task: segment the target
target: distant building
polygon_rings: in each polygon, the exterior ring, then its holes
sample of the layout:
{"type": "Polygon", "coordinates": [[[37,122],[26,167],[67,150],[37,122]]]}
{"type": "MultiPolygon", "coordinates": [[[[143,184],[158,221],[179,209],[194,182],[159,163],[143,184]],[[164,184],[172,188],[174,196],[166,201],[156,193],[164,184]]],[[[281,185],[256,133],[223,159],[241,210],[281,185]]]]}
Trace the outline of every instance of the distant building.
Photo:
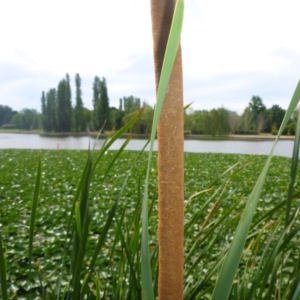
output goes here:
{"type": "Polygon", "coordinates": [[[194,109],[192,107],[189,107],[188,109],[187,107],[186,114],[189,115],[194,113],[194,109]]]}

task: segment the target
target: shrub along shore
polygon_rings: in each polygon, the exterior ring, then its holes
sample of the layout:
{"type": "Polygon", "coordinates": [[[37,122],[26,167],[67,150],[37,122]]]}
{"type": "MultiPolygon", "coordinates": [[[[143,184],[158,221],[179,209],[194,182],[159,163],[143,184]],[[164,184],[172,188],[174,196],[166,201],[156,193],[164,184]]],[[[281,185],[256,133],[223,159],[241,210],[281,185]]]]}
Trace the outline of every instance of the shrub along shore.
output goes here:
{"type": "MultiPolygon", "coordinates": [[[[77,186],[86,161],[87,151],[70,150],[0,150],[0,226],[7,263],[7,283],[10,295],[16,295],[25,300],[31,290],[33,296],[46,296],[51,298],[58,292],[58,282],[61,282],[61,296],[70,279],[70,250],[66,244],[68,240],[66,233],[68,220],[77,186]],[[41,188],[34,233],[33,256],[33,268],[30,281],[28,262],[28,234],[30,219],[30,210],[34,189],[38,156],[41,156],[41,188]]],[[[231,241],[241,212],[265,162],[266,156],[185,153],[185,276],[186,298],[208,299],[215,283],[216,267],[231,241]],[[236,167],[229,170],[235,163],[239,163],[236,167]]],[[[105,295],[111,299],[122,298],[138,299],[140,294],[140,238],[139,234],[142,190],[142,184],[147,164],[147,154],[133,151],[125,151],[121,153],[116,164],[109,169],[116,152],[109,150],[95,172],[90,186],[89,207],[91,222],[88,241],[82,271],[83,275],[88,270],[93,250],[116,198],[121,190],[125,177],[130,175],[119,199],[119,206],[89,281],[90,293],[96,295],[96,285],[100,286],[101,295],[105,295]]],[[[263,257],[267,241],[276,241],[283,225],[285,207],[278,207],[286,198],[291,160],[286,158],[274,157],[250,231],[246,246],[237,275],[237,281],[251,283],[255,276],[255,270],[263,257]]],[[[152,165],[149,189],[150,207],[149,226],[154,282],[157,268],[157,175],[155,159],[156,153],[152,165]]],[[[294,237],[289,243],[289,253],[282,268],[290,272],[283,272],[279,284],[283,291],[287,288],[290,277],[299,254],[296,245],[297,241],[294,237]]],[[[300,190],[299,182],[295,183],[295,191],[300,190]]],[[[245,294],[252,290],[245,285],[245,294]]],[[[294,206],[300,200],[296,197],[294,206]]]]}

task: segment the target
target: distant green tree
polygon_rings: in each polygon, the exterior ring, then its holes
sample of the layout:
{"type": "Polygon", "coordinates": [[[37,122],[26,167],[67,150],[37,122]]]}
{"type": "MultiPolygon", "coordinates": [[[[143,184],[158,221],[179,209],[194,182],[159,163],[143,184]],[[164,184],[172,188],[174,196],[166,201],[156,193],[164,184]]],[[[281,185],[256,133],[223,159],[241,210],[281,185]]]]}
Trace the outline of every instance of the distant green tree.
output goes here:
{"type": "MultiPolygon", "coordinates": [[[[69,103],[70,104],[72,103],[71,99],[72,99],[71,87],[70,82],[70,78],[68,72],[66,75],[67,94],[67,99],[69,103]]],[[[69,105],[71,106],[73,105],[71,105],[69,105]]]]}
{"type": "Polygon", "coordinates": [[[33,118],[31,126],[33,130],[41,129],[41,114],[36,111],[37,113],[33,118]]]}
{"type": "Polygon", "coordinates": [[[280,127],[286,111],[283,109],[278,105],[273,105],[271,108],[267,109],[266,114],[267,118],[266,129],[267,132],[271,132],[273,127],[276,131],[280,127]]]}
{"type": "Polygon", "coordinates": [[[209,111],[205,110],[200,111],[196,111],[190,115],[185,114],[185,123],[184,127],[185,131],[194,134],[213,135],[211,136],[220,135],[228,135],[230,132],[229,116],[228,111],[224,108],[220,108],[216,109],[213,109],[209,111]]]}
{"type": "Polygon", "coordinates": [[[68,106],[70,110],[71,115],[70,122],[70,131],[72,131],[74,126],[74,119],[72,105],[72,97],[70,81],[70,77],[68,73],[66,75],[67,92],[67,100],[68,106]]]}
{"type": "Polygon", "coordinates": [[[41,102],[42,110],[41,121],[42,119],[42,126],[45,132],[52,132],[57,130],[57,112],[56,93],[56,89],[52,88],[46,94],[42,92],[41,102]]]}
{"type": "Polygon", "coordinates": [[[229,117],[228,112],[226,109],[222,107],[223,108],[213,109],[211,112],[211,120],[212,124],[215,124],[215,135],[228,135],[230,131],[229,117]]]}
{"type": "Polygon", "coordinates": [[[152,129],[153,118],[154,114],[154,109],[149,105],[145,103],[143,103],[143,108],[140,119],[141,122],[140,131],[143,134],[150,134],[152,129]]]}
{"type": "Polygon", "coordinates": [[[116,128],[116,121],[119,111],[116,107],[110,107],[110,123],[113,130],[117,129],[116,128]]]}
{"type": "Polygon", "coordinates": [[[123,102],[124,109],[125,113],[128,113],[136,111],[140,109],[141,107],[141,99],[133,96],[131,95],[132,96],[124,97],[121,99],[123,102]]]}
{"type": "Polygon", "coordinates": [[[111,107],[110,110],[110,121],[111,127],[113,130],[117,130],[121,128],[123,123],[122,122],[123,118],[125,114],[125,112],[121,110],[114,107],[111,107]]]}
{"type": "Polygon", "coordinates": [[[110,110],[110,122],[112,129],[116,130],[120,129],[123,125],[123,117],[125,116],[125,112],[123,109],[123,100],[121,97],[119,100],[119,109],[117,109],[114,107],[113,106],[110,110]]]}
{"type": "Polygon", "coordinates": [[[97,75],[94,80],[93,87],[93,92],[94,118],[93,122],[94,124],[95,130],[99,130],[103,127],[104,130],[108,130],[111,128],[109,115],[110,113],[109,101],[106,82],[105,78],[102,78],[102,81],[97,75]]]}
{"type": "Polygon", "coordinates": [[[93,111],[90,110],[86,108],[83,108],[84,119],[84,123],[85,123],[87,128],[85,129],[91,130],[89,129],[94,126],[92,126],[93,115],[93,111]]]}
{"type": "Polygon", "coordinates": [[[202,110],[202,116],[201,120],[202,126],[201,125],[203,133],[203,134],[208,135],[215,135],[216,129],[215,131],[215,126],[212,122],[212,115],[211,111],[202,110]]]}
{"type": "Polygon", "coordinates": [[[101,106],[100,111],[100,120],[104,120],[102,121],[105,122],[104,130],[107,130],[111,128],[109,115],[110,113],[109,101],[107,89],[106,80],[107,79],[103,78],[102,79],[100,87],[100,102],[101,106]]]}
{"type": "Polygon", "coordinates": [[[249,107],[251,112],[253,116],[254,125],[254,129],[259,133],[264,129],[266,121],[266,107],[263,103],[262,99],[258,96],[252,96],[251,100],[249,103],[249,107]]]}
{"type": "Polygon", "coordinates": [[[253,114],[249,106],[247,106],[244,110],[244,111],[241,117],[241,129],[242,133],[246,134],[249,133],[253,132],[253,125],[251,124],[255,123],[253,121],[253,114]]]}
{"type": "Polygon", "coordinates": [[[228,111],[229,123],[230,129],[233,134],[238,132],[240,130],[241,122],[241,116],[239,115],[234,111],[228,111]]]}
{"type": "Polygon", "coordinates": [[[42,121],[42,126],[45,131],[49,131],[49,126],[50,128],[49,121],[49,117],[47,111],[47,106],[45,93],[43,90],[41,100],[42,121]]]}
{"type": "Polygon", "coordinates": [[[23,118],[22,114],[18,113],[14,115],[11,122],[15,127],[15,128],[19,129],[23,129],[24,125],[23,124],[23,118]]]}
{"type": "Polygon", "coordinates": [[[194,119],[193,114],[187,114],[185,111],[184,116],[184,133],[186,134],[190,134],[190,133],[194,134],[195,133],[194,130],[194,119]]]}
{"type": "Polygon", "coordinates": [[[31,128],[31,126],[33,122],[33,114],[31,110],[29,109],[24,109],[19,113],[22,114],[23,120],[23,128],[21,129],[30,130],[31,128]]]}
{"type": "Polygon", "coordinates": [[[93,128],[94,130],[98,130],[101,128],[100,113],[101,106],[100,103],[100,78],[97,76],[95,76],[93,84],[93,105],[94,109],[93,118],[93,128]]]}
{"type": "Polygon", "coordinates": [[[5,105],[0,105],[0,127],[5,124],[7,124],[11,123],[13,116],[18,113],[15,111],[10,107],[5,105]]]}
{"type": "Polygon", "coordinates": [[[80,131],[84,131],[86,128],[86,124],[84,118],[84,109],[82,100],[81,83],[81,79],[78,73],[75,77],[76,91],[76,102],[74,110],[74,124],[75,130],[76,132],[80,131]]]}
{"type": "Polygon", "coordinates": [[[46,131],[50,132],[58,130],[57,129],[57,107],[56,90],[57,89],[53,88],[49,90],[46,95],[46,112],[48,124],[47,130],[46,131]]]}
{"type": "Polygon", "coordinates": [[[192,134],[208,134],[206,133],[205,122],[205,113],[209,113],[206,111],[201,111],[197,110],[192,114],[186,114],[185,112],[184,121],[184,129],[186,132],[190,132],[192,134]]]}
{"type": "Polygon", "coordinates": [[[208,129],[206,129],[205,115],[209,112],[205,111],[195,111],[194,114],[192,114],[193,121],[192,122],[193,126],[191,130],[192,133],[195,134],[208,134],[206,133],[208,129]]]}
{"type": "Polygon", "coordinates": [[[33,109],[29,109],[25,108],[18,113],[14,115],[12,122],[15,126],[16,128],[24,130],[38,129],[38,123],[39,125],[38,119],[39,121],[39,115],[37,111],[33,109]]]}
{"type": "MultiPolygon", "coordinates": [[[[154,110],[152,107],[145,103],[143,105],[143,109],[138,119],[131,129],[130,130],[131,133],[138,134],[147,134],[151,133],[152,124],[153,120],[154,110]]],[[[123,124],[125,124],[129,122],[139,110],[138,110],[131,112],[124,115],[123,120],[123,124]]]]}
{"type": "Polygon", "coordinates": [[[114,121],[114,123],[112,123],[112,127],[117,130],[121,128],[122,128],[123,124],[123,118],[125,115],[125,111],[123,109],[123,100],[122,97],[119,101],[119,109],[115,111],[115,115],[113,119],[114,121]]]}
{"type": "Polygon", "coordinates": [[[60,132],[70,132],[72,129],[72,106],[70,98],[70,87],[68,82],[66,79],[62,79],[59,83],[57,91],[57,131],[60,132]]]}

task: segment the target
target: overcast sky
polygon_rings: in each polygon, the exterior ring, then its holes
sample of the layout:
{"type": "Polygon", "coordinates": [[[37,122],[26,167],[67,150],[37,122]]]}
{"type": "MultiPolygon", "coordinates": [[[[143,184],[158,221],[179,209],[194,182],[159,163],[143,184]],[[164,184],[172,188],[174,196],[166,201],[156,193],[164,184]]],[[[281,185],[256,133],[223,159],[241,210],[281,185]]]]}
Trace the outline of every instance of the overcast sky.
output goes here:
{"type": "MultiPolygon", "coordinates": [[[[72,81],[73,103],[75,91],[75,74],[79,73],[82,80],[83,103],[87,107],[92,109],[92,85],[95,75],[106,78],[110,102],[110,106],[118,106],[120,97],[133,95],[152,105],[155,103],[155,93],[150,8],[150,0],[87,0],[83,1],[51,0],[13,0],[0,2],[0,104],[7,105],[18,111],[26,107],[41,110],[41,93],[57,86],[59,81],[69,72],[72,81]]],[[[299,0],[253,0],[249,1],[231,0],[186,0],[182,40],[184,83],[184,98],[185,104],[192,102],[194,110],[218,108],[222,106],[241,113],[248,104],[253,95],[259,95],[267,107],[277,104],[286,109],[300,77],[299,0]]]]}

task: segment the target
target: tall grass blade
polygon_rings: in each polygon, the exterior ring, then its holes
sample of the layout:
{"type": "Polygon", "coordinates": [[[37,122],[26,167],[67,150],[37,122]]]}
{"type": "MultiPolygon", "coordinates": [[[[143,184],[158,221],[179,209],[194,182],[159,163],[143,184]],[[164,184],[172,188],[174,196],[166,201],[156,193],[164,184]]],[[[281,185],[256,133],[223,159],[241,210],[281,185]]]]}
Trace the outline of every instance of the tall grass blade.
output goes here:
{"type": "Polygon", "coordinates": [[[79,234],[80,242],[82,239],[82,234],[81,219],[79,207],[79,203],[78,202],[76,203],[75,214],[76,225],[78,236],[79,234]]]}
{"type": "Polygon", "coordinates": [[[300,285],[299,283],[294,294],[292,298],[290,299],[294,300],[298,300],[300,297],[300,285]]]}
{"type": "Polygon", "coordinates": [[[114,134],[102,147],[94,163],[94,169],[96,168],[100,160],[106,152],[110,148],[113,143],[125,133],[133,126],[138,119],[143,110],[143,108],[142,108],[134,115],[132,119],[114,134]]]}
{"type": "Polygon", "coordinates": [[[232,242],[219,275],[217,281],[211,300],[228,299],[236,271],[238,267],[239,263],[249,230],[252,219],[259,199],[271,160],[275,147],[286,125],[297,105],[300,99],[300,81],[299,81],[291,101],[285,115],[274,143],[263,169],[250,195],[245,208],[243,212],[232,242]]]}
{"type": "Polygon", "coordinates": [[[183,110],[186,111],[189,107],[190,109],[191,105],[195,102],[192,102],[184,106],[183,110]]]}
{"type": "Polygon", "coordinates": [[[125,251],[125,252],[128,262],[130,270],[130,278],[132,278],[133,282],[133,288],[135,292],[135,293],[140,294],[140,288],[137,281],[136,274],[138,274],[138,273],[134,265],[132,257],[135,253],[131,253],[131,252],[127,245],[126,246],[125,238],[123,234],[121,226],[118,221],[117,219],[116,221],[121,240],[122,246],[125,251]]]}
{"type": "Polygon", "coordinates": [[[2,240],[2,236],[0,232],[0,271],[1,289],[1,295],[3,300],[8,300],[8,295],[7,291],[8,291],[7,287],[6,268],[6,262],[4,250],[2,240]]]}
{"type": "MultiPolygon", "coordinates": [[[[85,283],[88,282],[88,280],[95,266],[97,258],[103,245],[104,245],[105,240],[114,217],[122,194],[125,187],[128,179],[128,175],[127,175],[120,190],[112,208],[110,212],[109,213],[108,217],[99,237],[98,241],[93,254],[89,267],[89,271],[87,275],[85,283]]],[[[83,291],[85,287],[85,284],[82,287],[83,291]]]]}
{"type": "Polygon", "coordinates": [[[292,285],[290,289],[289,294],[287,298],[288,300],[295,299],[299,299],[300,297],[300,252],[298,256],[298,261],[296,269],[296,273],[294,276],[293,284],[292,285]]]}
{"type": "Polygon", "coordinates": [[[120,148],[114,156],[107,168],[107,169],[103,177],[102,181],[104,181],[109,172],[116,161],[121,153],[122,153],[125,148],[128,144],[130,142],[131,138],[129,138],[131,137],[127,138],[125,142],[124,142],[120,148]]]}
{"type": "Polygon", "coordinates": [[[96,300],[100,300],[101,298],[100,289],[100,285],[99,278],[97,275],[95,279],[96,291],[96,300]]]}
{"type": "Polygon", "coordinates": [[[181,31],[183,20],[184,4],[184,0],[178,0],[175,7],[173,18],[165,54],[157,95],[157,100],[153,119],[150,142],[150,146],[146,176],[144,194],[142,209],[142,282],[143,296],[148,300],[154,299],[152,280],[152,276],[150,259],[149,248],[148,225],[148,191],[150,167],[152,156],[154,141],[158,123],[169,81],[172,71],[178,48],[180,41],[181,31]]]}
{"type": "Polygon", "coordinates": [[[271,300],[275,293],[276,283],[278,273],[279,275],[279,271],[281,260],[281,255],[278,255],[275,260],[275,262],[273,268],[271,279],[269,285],[268,293],[267,294],[265,298],[267,300],[271,300]]]}
{"type": "MultiPolygon", "coordinates": [[[[70,215],[68,223],[67,230],[66,238],[68,237],[70,232],[73,219],[76,205],[77,202],[79,202],[79,199],[82,192],[84,183],[87,177],[88,172],[90,164],[91,151],[89,149],[88,154],[88,156],[86,161],[84,169],[75,193],[75,197],[74,197],[70,215]]],[[[65,243],[66,245],[66,242],[65,243]]]]}
{"type": "Polygon", "coordinates": [[[279,238],[274,247],[271,251],[270,256],[266,257],[266,261],[264,267],[260,273],[259,276],[258,281],[260,284],[260,292],[258,298],[259,299],[261,299],[263,294],[265,293],[265,287],[271,274],[271,271],[275,264],[275,260],[278,254],[279,256],[281,251],[285,247],[290,240],[299,229],[300,225],[298,225],[297,228],[286,237],[285,236],[288,230],[289,229],[286,229],[281,233],[279,238]]]}
{"type": "MultiPolygon", "coordinates": [[[[67,227],[67,232],[65,241],[65,245],[67,245],[67,238],[70,238],[70,243],[74,234],[75,232],[75,238],[74,242],[72,264],[73,274],[72,283],[73,297],[78,296],[80,292],[79,287],[80,287],[79,283],[82,265],[85,253],[88,235],[88,231],[90,219],[88,212],[88,202],[89,186],[93,176],[95,168],[110,147],[122,134],[126,133],[131,126],[136,122],[142,110],[135,114],[133,118],[118,131],[109,139],[105,142],[95,160],[93,158],[94,151],[89,150],[87,160],[79,183],[76,190],[67,227]],[[75,212],[76,212],[75,219],[75,228],[71,230],[75,212]],[[79,201],[79,210],[77,204],[79,201]],[[78,211],[75,211],[77,207],[78,211]]],[[[101,180],[104,180],[112,166],[115,162],[130,140],[128,139],[117,152],[112,161],[107,168],[104,178],[101,180]]],[[[61,272],[60,277],[58,291],[59,289],[58,296],[60,293],[62,274],[61,272]]],[[[63,259],[63,266],[67,253],[67,249],[71,246],[69,244],[66,249],[63,259]]]]}
{"type": "Polygon", "coordinates": [[[80,296],[80,287],[81,273],[84,259],[85,251],[87,244],[90,219],[88,208],[88,204],[89,190],[92,173],[93,161],[92,155],[89,156],[88,167],[86,177],[83,183],[80,200],[78,213],[75,215],[81,219],[75,222],[74,227],[75,236],[74,241],[73,253],[72,270],[72,299],[78,299],[80,296]],[[80,227],[81,233],[78,233],[77,227],[80,227]]]}
{"type": "Polygon", "coordinates": [[[291,212],[291,204],[293,196],[294,186],[296,178],[297,166],[298,166],[299,152],[300,132],[300,111],[299,109],[296,130],[294,143],[292,160],[290,178],[290,182],[288,190],[288,194],[287,201],[286,210],[285,227],[289,227],[288,226],[290,222],[291,216],[290,210],[291,212]]]}
{"type": "MultiPolygon", "coordinates": [[[[84,185],[87,178],[90,166],[91,152],[89,149],[87,159],[84,167],[83,172],[76,190],[72,205],[72,206],[68,222],[67,227],[64,243],[65,250],[62,259],[60,275],[58,279],[58,285],[57,300],[59,300],[59,299],[61,292],[62,273],[63,267],[67,259],[69,248],[70,248],[75,230],[71,226],[73,221],[76,205],[78,204],[80,200],[80,196],[83,190],[84,185]],[[68,237],[69,238],[69,242],[67,242],[68,237]],[[71,227],[73,230],[71,233],[71,227]]],[[[74,262],[74,258],[72,264],[73,271],[75,267],[74,262]]],[[[73,253],[73,259],[75,255],[75,254],[74,250],[73,253]]],[[[68,289],[72,288],[68,285],[68,289]]],[[[77,224],[76,222],[75,220],[75,224],[77,224]]],[[[81,219],[80,222],[81,224],[81,219]]]]}

